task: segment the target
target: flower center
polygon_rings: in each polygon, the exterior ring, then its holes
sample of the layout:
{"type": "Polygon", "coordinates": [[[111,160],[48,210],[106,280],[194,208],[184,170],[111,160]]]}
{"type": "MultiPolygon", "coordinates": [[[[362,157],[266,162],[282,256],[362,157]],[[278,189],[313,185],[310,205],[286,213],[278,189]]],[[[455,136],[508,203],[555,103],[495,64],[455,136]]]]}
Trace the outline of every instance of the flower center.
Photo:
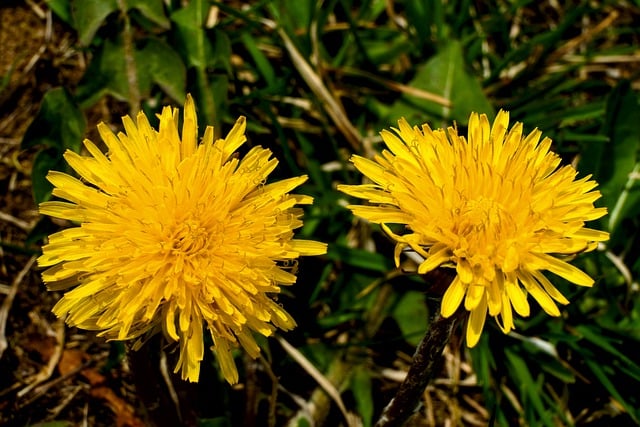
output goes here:
{"type": "Polygon", "coordinates": [[[458,235],[458,240],[454,247],[453,253],[460,260],[465,259],[481,274],[492,276],[495,263],[500,263],[501,253],[505,252],[514,240],[516,231],[514,219],[503,207],[500,203],[488,198],[481,197],[477,199],[469,200],[458,210],[457,229],[453,232],[458,235]]]}
{"type": "Polygon", "coordinates": [[[187,256],[196,254],[208,246],[210,234],[207,229],[202,226],[199,221],[193,220],[188,220],[180,224],[179,223],[170,240],[171,244],[172,252],[176,254],[182,254],[187,256]]]}
{"type": "Polygon", "coordinates": [[[473,282],[479,284],[482,280],[493,281],[495,274],[496,253],[502,242],[501,239],[504,235],[504,226],[512,223],[512,219],[499,202],[481,196],[480,198],[466,201],[460,208],[456,210],[457,218],[454,222],[457,226],[453,233],[458,236],[453,251],[455,262],[459,264],[463,263],[469,266],[473,272],[473,282]]]}
{"type": "Polygon", "coordinates": [[[508,215],[504,210],[499,203],[487,198],[481,197],[482,198],[467,201],[464,206],[460,209],[459,226],[458,234],[474,240],[478,238],[497,237],[504,222],[508,219],[508,215]]]}

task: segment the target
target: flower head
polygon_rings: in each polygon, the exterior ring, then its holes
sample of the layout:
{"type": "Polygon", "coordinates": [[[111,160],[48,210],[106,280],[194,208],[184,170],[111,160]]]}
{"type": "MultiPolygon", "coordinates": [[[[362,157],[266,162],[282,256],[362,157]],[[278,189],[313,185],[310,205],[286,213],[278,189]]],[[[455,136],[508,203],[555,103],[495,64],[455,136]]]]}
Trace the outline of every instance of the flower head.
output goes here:
{"type": "Polygon", "coordinates": [[[552,141],[547,137],[540,141],[541,132],[536,129],[524,137],[522,123],[517,123],[508,131],[508,113],[500,110],[492,126],[485,115],[471,114],[467,138],[459,136],[455,128],[433,130],[427,125],[411,128],[403,118],[394,133],[383,131],[382,137],[388,149],[372,161],[355,155],[351,162],[374,184],[338,186],[342,192],[371,202],[366,206],[356,205],[348,206],[356,215],[378,224],[397,242],[395,256],[397,265],[402,249],[410,248],[424,257],[417,270],[421,275],[441,266],[455,269],[455,277],[443,295],[441,315],[450,317],[462,303],[470,313],[466,336],[470,348],[478,342],[487,314],[495,318],[505,334],[514,328],[512,307],[520,316],[529,316],[530,310],[527,294],[531,295],[549,315],[560,316],[556,303],[567,304],[567,300],[542,272],[546,270],[578,285],[591,287],[594,282],[589,276],[566,261],[571,255],[594,249],[599,241],[606,241],[609,234],[584,227],[586,222],[606,215],[606,208],[595,208],[593,203],[601,196],[590,176],[579,179],[573,166],[560,166],[560,158],[549,150],[552,141]],[[396,235],[386,224],[406,224],[408,234],[396,235]]]}
{"type": "Polygon", "coordinates": [[[203,325],[208,328],[223,375],[231,383],[237,382],[238,374],[230,350],[239,344],[254,358],[260,353],[252,332],[268,336],[277,328],[287,330],[295,326],[294,319],[269,295],[280,293],[280,285],[292,285],[296,280],[292,266],[300,255],[317,255],[326,252],[326,245],[318,242],[293,239],[293,230],[301,226],[302,210],[295,205],[312,203],[312,197],[288,193],[308,179],[304,176],[264,184],[278,163],[267,149],[253,147],[241,160],[232,153],[245,142],[245,118],[240,118],[227,136],[214,142],[212,127],[206,128],[202,142],[198,144],[197,120],[194,103],[190,96],[185,101],[182,135],[178,133],[178,110],[165,107],[159,117],[159,131],[154,130],[143,113],[138,114],[136,123],[128,117],[123,118],[125,133],[113,134],[105,124],[98,125],[98,130],[109,151],[106,156],[89,139],[83,142],[90,156],[82,156],[68,150],[63,156],[83,180],[52,170],[47,177],[54,186],[53,195],[66,200],[45,202],[40,207],[40,213],[77,222],[78,226],[51,235],[38,261],[40,266],[49,267],[42,275],[50,290],[61,290],[78,285],[65,293],[53,310],[56,315],[65,317],[70,325],[96,330],[109,339],[131,339],[162,328],[168,337],[180,343],[180,355],[175,371],[182,369],[182,378],[197,382],[204,353],[203,325]]]}

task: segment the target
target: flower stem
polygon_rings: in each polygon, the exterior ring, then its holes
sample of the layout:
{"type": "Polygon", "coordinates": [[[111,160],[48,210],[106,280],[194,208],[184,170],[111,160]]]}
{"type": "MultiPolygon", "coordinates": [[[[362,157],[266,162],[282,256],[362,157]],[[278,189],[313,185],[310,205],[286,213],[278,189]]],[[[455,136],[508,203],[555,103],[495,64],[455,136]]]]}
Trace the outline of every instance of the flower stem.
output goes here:
{"type": "Polygon", "coordinates": [[[156,335],[151,338],[138,350],[133,350],[131,344],[127,344],[127,356],[132,373],[138,397],[142,403],[146,413],[146,424],[153,427],[165,425],[182,425],[182,420],[178,408],[169,393],[160,371],[161,335],[156,335]]]}
{"type": "Polygon", "coordinates": [[[463,317],[465,310],[459,310],[448,318],[444,318],[438,314],[430,325],[428,330],[416,349],[412,364],[406,377],[394,397],[384,409],[375,426],[382,427],[400,426],[416,411],[422,395],[427,385],[437,373],[441,364],[443,351],[450,339],[453,332],[463,317]]]}

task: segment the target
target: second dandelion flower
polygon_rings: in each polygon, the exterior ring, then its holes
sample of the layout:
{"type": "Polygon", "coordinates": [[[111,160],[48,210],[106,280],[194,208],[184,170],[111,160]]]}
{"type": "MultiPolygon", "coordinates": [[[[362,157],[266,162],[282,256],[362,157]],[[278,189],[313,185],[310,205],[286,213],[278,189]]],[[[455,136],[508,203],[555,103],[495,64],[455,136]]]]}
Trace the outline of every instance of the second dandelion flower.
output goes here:
{"type": "Polygon", "coordinates": [[[358,156],[351,157],[356,169],[371,180],[371,184],[338,186],[340,190],[354,197],[366,200],[370,204],[349,206],[355,215],[380,225],[396,242],[395,263],[404,249],[413,250],[423,257],[417,273],[424,274],[438,267],[454,269],[455,277],[443,295],[441,313],[445,317],[453,316],[461,304],[470,313],[466,336],[470,348],[478,343],[487,315],[494,317],[502,330],[507,333],[514,328],[513,311],[522,316],[529,316],[530,309],[527,295],[531,295],[549,315],[560,316],[556,303],[565,304],[569,302],[543,273],[547,270],[579,286],[591,286],[595,281],[582,271],[568,263],[569,257],[577,253],[595,249],[597,244],[608,239],[608,233],[585,227],[585,223],[605,216],[606,209],[593,206],[601,194],[593,189],[598,185],[588,176],[578,179],[576,170],[570,165],[561,166],[559,156],[550,151],[551,139],[541,139],[541,132],[537,129],[524,136],[521,122],[509,129],[509,114],[501,110],[491,125],[486,115],[473,113],[470,118],[467,137],[459,135],[455,127],[433,130],[427,125],[413,127],[401,119],[397,130],[381,132],[387,149],[371,160],[358,156]],[[406,226],[406,233],[396,233],[389,227],[392,223],[406,226]]]}

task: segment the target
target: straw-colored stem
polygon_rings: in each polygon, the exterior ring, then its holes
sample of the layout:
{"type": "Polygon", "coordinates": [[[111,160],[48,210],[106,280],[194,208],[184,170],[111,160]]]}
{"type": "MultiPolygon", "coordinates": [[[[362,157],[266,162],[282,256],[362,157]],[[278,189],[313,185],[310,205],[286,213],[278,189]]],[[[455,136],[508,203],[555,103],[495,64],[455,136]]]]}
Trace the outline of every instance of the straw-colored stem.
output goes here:
{"type": "Polygon", "coordinates": [[[133,32],[125,0],[118,0],[118,5],[124,24],[124,28],[122,33],[123,39],[124,55],[128,87],[128,99],[130,114],[134,118],[140,109],[141,99],[138,80],[137,67],[135,57],[135,50],[133,38],[133,32]]]}

